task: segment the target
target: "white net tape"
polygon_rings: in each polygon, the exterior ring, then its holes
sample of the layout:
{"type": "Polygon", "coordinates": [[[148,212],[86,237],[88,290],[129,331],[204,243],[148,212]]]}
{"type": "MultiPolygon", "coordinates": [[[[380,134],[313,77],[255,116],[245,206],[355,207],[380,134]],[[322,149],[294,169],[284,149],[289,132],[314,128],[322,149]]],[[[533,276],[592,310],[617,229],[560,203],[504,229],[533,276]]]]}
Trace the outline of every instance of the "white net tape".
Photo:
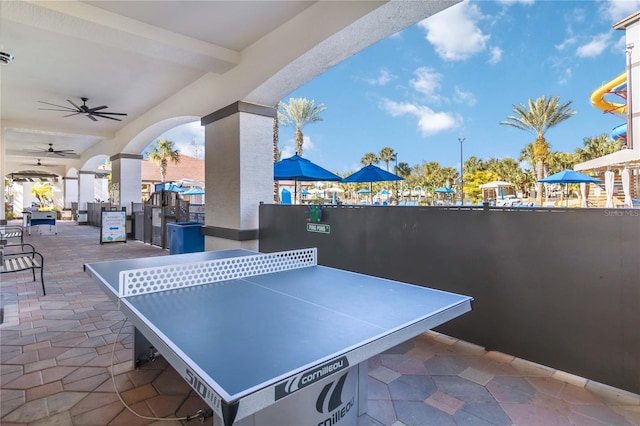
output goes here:
{"type": "Polygon", "coordinates": [[[119,275],[119,297],[124,297],[187,287],[265,274],[302,268],[317,265],[317,248],[304,249],[244,256],[191,263],[169,265],[121,271],[119,275]]]}

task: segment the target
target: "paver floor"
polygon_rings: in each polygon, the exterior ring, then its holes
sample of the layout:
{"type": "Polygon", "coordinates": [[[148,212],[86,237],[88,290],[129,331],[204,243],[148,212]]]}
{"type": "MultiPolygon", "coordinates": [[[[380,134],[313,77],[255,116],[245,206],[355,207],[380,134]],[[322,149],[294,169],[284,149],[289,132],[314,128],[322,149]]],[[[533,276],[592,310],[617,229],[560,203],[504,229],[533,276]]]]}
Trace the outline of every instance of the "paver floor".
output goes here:
{"type": "MultiPolygon", "coordinates": [[[[4,426],[27,425],[196,425],[200,420],[157,421],[157,417],[182,417],[194,414],[207,406],[163,358],[132,369],[132,328],[117,308],[82,269],[84,263],[126,258],[169,255],[167,251],[136,241],[100,245],[98,228],[58,220],[58,235],[27,235],[24,241],[33,244],[44,257],[47,296],[43,296],[38,282],[32,282],[30,272],[0,275],[4,322],[0,327],[0,423],[4,426]],[[142,417],[132,414],[121,402],[120,397],[142,417]]],[[[394,425],[640,425],[640,396],[615,389],[497,352],[487,352],[482,348],[431,331],[373,358],[369,361],[368,412],[359,419],[359,425],[394,425]]],[[[210,417],[203,424],[214,424],[210,417]]]]}

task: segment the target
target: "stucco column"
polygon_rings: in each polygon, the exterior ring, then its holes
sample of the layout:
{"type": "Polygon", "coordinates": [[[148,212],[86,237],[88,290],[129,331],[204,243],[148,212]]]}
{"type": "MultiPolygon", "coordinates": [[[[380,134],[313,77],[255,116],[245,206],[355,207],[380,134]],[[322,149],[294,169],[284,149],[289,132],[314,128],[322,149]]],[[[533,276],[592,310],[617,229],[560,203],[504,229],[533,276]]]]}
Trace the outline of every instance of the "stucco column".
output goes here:
{"type": "Polygon", "coordinates": [[[88,224],[87,209],[87,202],[95,202],[95,172],[91,171],[78,171],[78,224],[88,224]]]}
{"type": "Polygon", "coordinates": [[[64,187],[64,209],[72,209],[72,203],[78,201],[78,177],[68,176],[63,177],[64,187]]]}
{"type": "Polygon", "coordinates": [[[258,207],[261,202],[273,203],[273,122],[276,112],[274,108],[239,101],[201,119],[201,123],[205,128],[205,187],[206,191],[205,206],[205,250],[213,250],[235,248],[258,249],[258,207]]]}
{"type": "Polygon", "coordinates": [[[112,165],[112,170],[113,204],[120,206],[120,208],[126,207],[128,215],[132,214],[131,207],[131,203],[142,203],[141,173],[142,173],[141,167],[143,156],[141,155],[119,153],[110,158],[112,165]]]}

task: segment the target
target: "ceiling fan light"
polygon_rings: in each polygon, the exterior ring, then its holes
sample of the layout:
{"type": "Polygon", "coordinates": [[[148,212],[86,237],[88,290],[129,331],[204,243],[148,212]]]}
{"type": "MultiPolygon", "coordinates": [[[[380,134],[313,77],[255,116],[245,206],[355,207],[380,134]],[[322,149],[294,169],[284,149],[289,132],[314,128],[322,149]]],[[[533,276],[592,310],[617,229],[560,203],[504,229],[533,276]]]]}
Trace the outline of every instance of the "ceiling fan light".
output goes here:
{"type": "Polygon", "coordinates": [[[14,58],[14,57],[11,53],[3,51],[0,51],[0,63],[5,64],[7,64],[11,62],[14,58]]]}

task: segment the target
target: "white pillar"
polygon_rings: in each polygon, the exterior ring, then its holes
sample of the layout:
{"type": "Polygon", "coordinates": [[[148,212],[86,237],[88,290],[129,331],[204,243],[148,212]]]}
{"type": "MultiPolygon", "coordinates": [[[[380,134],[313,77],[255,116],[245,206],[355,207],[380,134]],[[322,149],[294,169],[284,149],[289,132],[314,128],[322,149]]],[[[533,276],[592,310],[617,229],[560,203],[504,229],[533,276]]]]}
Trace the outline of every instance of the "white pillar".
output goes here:
{"type": "Polygon", "coordinates": [[[78,171],[78,223],[83,224],[88,224],[87,207],[87,202],[95,203],[95,172],[91,171],[78,171]]]}
{"type": "Polygon", "coordinates": [[[142,181],[141,176],[142,172],[141,167],[143,156],[141,155],[119,153],[110,158],[112,165],[112,171],[113,203],[121,208],[126,207],[128,215],[132,214],[131,207],[131,203],[142,203],[142,181]]]}
{"type": "Polygon", "coordinates": [[[205,250],[236,248],[258,249],[259,204],[273,202],[273,122],[276,112],[274,108],[239,101],[205,117],[200,121],[205,128],[205,184],[206,188],[205,215],[205,250]]]}
{"type": "Polygon", "coordinates": [[[71,209],[74,202],[78,202],[78,177],[66,176],[68,177],[63,177],[64,185],[64,209],[71,209]]]}

